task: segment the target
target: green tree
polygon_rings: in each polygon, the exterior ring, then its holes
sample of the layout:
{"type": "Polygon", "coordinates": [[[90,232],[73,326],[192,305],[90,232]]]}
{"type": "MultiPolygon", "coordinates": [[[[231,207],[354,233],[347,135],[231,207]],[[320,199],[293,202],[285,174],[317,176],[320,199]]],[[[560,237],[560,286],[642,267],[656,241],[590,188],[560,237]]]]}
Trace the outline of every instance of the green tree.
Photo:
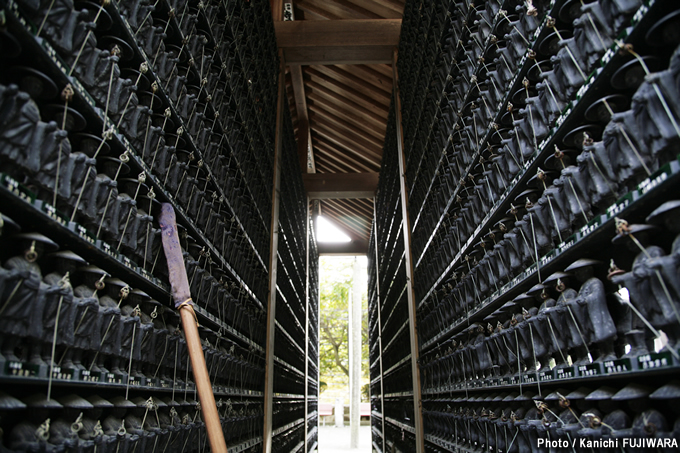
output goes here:
{"type": "MultiPolygon", "coordinates": [[[[320,262],[320,354],[320,380],[330,383],[349,384],[349,364],[348,349],[349,319],[348,306],[352,285],[352,268],[355,257],[321,257],[320,262]]],[[[367,298],[365,293],[362,297],[362,375],[366,379],[369,374],[367,305],[367,298]]]]}

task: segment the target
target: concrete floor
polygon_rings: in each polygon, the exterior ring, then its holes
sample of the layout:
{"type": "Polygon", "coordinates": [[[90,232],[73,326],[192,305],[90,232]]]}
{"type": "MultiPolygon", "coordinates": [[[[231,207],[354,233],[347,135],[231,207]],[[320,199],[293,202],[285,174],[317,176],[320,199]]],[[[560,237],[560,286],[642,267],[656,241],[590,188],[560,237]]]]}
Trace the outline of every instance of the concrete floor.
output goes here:
{"type": "Polygon", "coordinates": [[[348,425],[342,428],[337,428],[328,425],[326,426],[319,426],[318,442],[319,444],[318,453],[343,453],[347,452],[364,453],[371,453],[371,429],[370,425],[359,426],[359,448],[355,449],[350,449],[350,429],[348,425]]]}

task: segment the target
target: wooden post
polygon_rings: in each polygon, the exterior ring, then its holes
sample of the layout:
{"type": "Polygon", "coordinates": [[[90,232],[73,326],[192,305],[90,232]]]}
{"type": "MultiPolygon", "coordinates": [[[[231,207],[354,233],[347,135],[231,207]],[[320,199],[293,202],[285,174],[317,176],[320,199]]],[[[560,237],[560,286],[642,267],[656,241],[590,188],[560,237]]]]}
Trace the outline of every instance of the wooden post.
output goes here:
{"type": "Polygon", "coordinates": [[[309,284],[310,254],[310,228],[311,224],[310,211],[310,201],[308,197],[306,199],[306,249],[306,262],[305,285],[305,359],[305,363],[304,372],[305,376],[304,387],[304,399],[305,403],[304,416],[305,433],[304,440],[304,452],[308,453],[308,436],[309,432],[308,419],[308,414],[309,394],[308,390],[309,368],[309,295],[310,297],[309,284]]]}
{"type": "Polygon", "coordinates": [[[264,405],[263,453],[272,453],[272,435],[273,431],[272,424],[273,400],[274,365],[275,327],[276,302],[277,258],[280,200],[281,166],[283,141],[282,137],[284,100],[285,92],[285,75],[284,71],[285,65],[282,51],[279,51],[279,60],[280,64],[278,86],[277,112],[275,134],[275,151],[273,177],[272,206],[272,213],[270,229],[269,284],[267,318],[266,349],[264,405]]]}
{"type": "Polygon", "coordinates": [[[397,60],[397,50],[395,49],[392,62],[393,74],[393,84],[395,103],[396,123],[401,203],[403,221],[402,222],[404,241],[405,264],[407,283],[407,293],[409,317],[409,325],[413,390],[414,416],[416,443],[416,453],[424,453],[424,434],[422,416],[422,404],[419,365],[419,352],[416,319],[416,304],[413,286],[413,261],[411,251],[411,231],[408,206],[408,193],[405,176],[405,164],[404,143],[402,126],[401,105],[398,81],[397,60]]]}
{"type": "Polygon", "coordinates": [[[375,202],[374,204],[373,220],[374,228],[375,262],[376,282],[377,317],[378,327],[378,346],[380,352],[378,356],[380,379],[381,425],[382,441],[382,451],[386,452],[385,433],[384,395],[384,386],[383,379],[384,375],[383,371],[382,352],[382,333],[381,310],[380,287],[379,259],[378,244],[378,237],[377,233],[378,229],[377,223],[377,219],[375,211],[375,202]]]}
{"type": "Polygon", "coordinates": [[[355,255],[353,265],[352,290],[349,303],[349,353],[350,389],[350,449],[358,448],[360,418],[361,376],[361,309],[362,287],[359,286],[360,272],[358,260],[355,255]]]}

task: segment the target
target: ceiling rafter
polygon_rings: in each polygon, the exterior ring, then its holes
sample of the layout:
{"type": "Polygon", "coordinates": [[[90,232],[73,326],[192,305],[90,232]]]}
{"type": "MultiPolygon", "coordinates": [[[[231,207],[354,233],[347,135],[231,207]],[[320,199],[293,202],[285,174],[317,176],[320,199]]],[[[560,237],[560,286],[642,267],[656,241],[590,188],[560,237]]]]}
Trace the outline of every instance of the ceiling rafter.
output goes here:
{"type": "Polygon", "coordinates": [[[312,82],[306,82],[308,98],[312,100],[320,100],[320,102],[329,102],[339,106],[344,109],[355,110],[359,114],[367,118],[368,121],[373,121],[386,125],[387,116],[386,112],[380,111],[376,113],[368,109],[348,98],[329,89],[322,85],[312,82]]]}
{"type": "MultiPolygon", "coordinates": [[[[286,78],[286,92],[300,157],[305,146],[311,145],[317,177],[325,181],[324,174],[333,180],[344,181],[345,174],[380,171],[389,107],[392,96],[392,51],[397,42],[404,4],[404,0],[284,0],[294,2],[295,21],[277,24],[277,42],[284,52],[288,67],[286,78]]],[[[352,238],[352,242],[327,247],[330,253],[365,253],[372,226],[374,207],[373,198],[323,198],[319,204],[324,215],[352,238]]],[[[350,184],[338,192],[324,182],[315,192],[319,196],[340,197],[348,189],[353,196],[361,195],[359,184],[350,184]]]]}
{"type": "Polygon", "coordinates": [[[313,147],[311,136],[308,109],[306,101],[305,88],[301,66],[297,65],[290,65],[291,83],[293,89],[295,108],[298,120],[297,122],[298,128],[297,134],[298,150],[300,165],[304,172],[309,173],[314,173],[315,169],[313,147]]]}
{"type": "Polygon", "coordinates": [[[347,203],[348,205],[349,200],[340,200],[333,199],[329,200],[326,200],[329,205],[335,208],[340,212],[347,216],[348,221],[354,222],[357,226],[366,227],[370,222],[366,219],[356,215],[352,210],[348,208],[347,203]]]}
{"type": "Polygon", "coordinates": [[[367,98],[375,100],[389,109],[390,93],[380,88],[378,88],[349,72],[341,69],[336,66],[327,66],[315,65],[308,68],[325,75],[332,79],[349,87],[367,98]]]}
{"type": "Polygon", "coordinates": [[[339,131],[344,131],[350,135],[354,135],[373,144],[376,148],[382,148],[382,140],[372,133],[370,129],[366,129],[360,126],[351,124],[348,122],[329,113],[321,114],[310,110],[310,122],[315,123],[324,123],[332,126],[336,126],[339,131]]]}
{"type": "Polygon", "coordinates": [[[365,81],[386,92],[388,97],[390,97],[392,88],[392,78],[385,75],[376,69],[382,65],[336,65],[335,67],[352,73],[361,78],[365,81]]]}
{"type": "Polygon", "coordinates": [[[347,127],[355,128],[367,136],[371,136],[379,141],[381,148],[384,139],[385,131],[378,127],[369,127],[364,120],[363,122],[359,116],[345,114],[343,111],[325,108],[326,106],[314,104],[309,104],[308,109],[311,117],[318,116],[322,118],[327,118],[333,121],[340,122],[347,127]]]}
{"type": "MultiPolygon", "coordinates": [[[[342,17],[330,13],[321,8],[315,6],[304,0],[300,0],[295,2],[295,7],[304,12],[305,19],[328,20],[338,20],[342,17]]],[[[296,12],[296,18],[298,15],[296,12]]]]}
{"type": "Polygon", "coordinates": [[[345,229],[356,237],[368,239],[368,233],[365,232],[366,228],[362,226],[362,225],[352,221],[345,213],[337,208],[338,207],[327,202],[323,202],[323,208],[326,216],[334,219],[338,224],[343,225],[345,229]]]}
{"type": "Polygon", "coordinates": [[[317,173],[324,173],[328,172],[335,173],[337,172],[340,173],[356,171],[358,170],[344,163],[337,163],[328,158],[326,154],[318,152],[316,158],[317,164],[317,173]]]}
{"type": "Polygon", "coordinates": [[[317,131],[325,133],[327,138],[328,138],[347,147],[360,150],[364,149],[363,157],[367,158],[376,164],[380,164],[380,159],[382,152],[380,145],[365,139],[358,134],[354,133],[347,134],[343,134],[340,128],[334,127],[322,121],[313,120],[312,124],[317,131]]]}
{"type": "Polygon", "coordinates": [[[383,4],[379,2],[371,1],[370,2],[359,0],[347,0],[347,3],[355,4],[360,3],[362,8],[373,13],[378,15],[380,17],[388,19],[401,19],[403,12],[403,7],[400,9],[396,8],[392,8],[383,4]]]}
{"type": "Polygon", "coordinates": [[[343,17],[349,19],[368,19],[379,18],[379,16],[368,11],[364,12],[363,8],[353,8],[349,7],[343,2],[336,0],[332,1],[320,0],[305,0],[305,3],[311,4],[317,8],[325,11],[338,17],[343,17]],[[369,17],[366,13],[370,13],[369,17]]]}
{"type": "Polygon", "coordinates": [[[381,105],[377,105],[372,99],[357,91],[333,79],[310,68],[305,71],[305,75],[308,76],[312,84],[325,86],[327,89],[360,105],[366,109],[386,118],[388,113],[388,107],[381,105]]]}
{"type": "Polygon", "coordinates": [[[334,144],[321,140],[316,136],[317,132],[313,131],[313,138],[315,141],[315,148],[320,155],[323,155],[339,163],[346,163],[347,166],[352,165],[353,171],[375,171],[376,165],[372,163],[367,164],[362,162],[360,162],[346,153],[338,150],[334,144]]]}
{"type": "Polygon", "coordinates": [[[334,206],[327,201],[322,201],[322,209],[323,215],[334,220],[337,224],[342,225],[343,229],[348,233],[351,233],[351,237],[366,237],[361,226],[352,222],[351,223],[345,214],[344,214],[334,206]]]}
{"type": "Polygon", "coordinates": [[[340,134],[332,128],[322,123],[314,122],[313,124],[316,132],[323,136],[330,141],[347,149],[351,152],[374,164],[379,165],[381,158],[381,149],[355,136],[351,137],[340,134]]]}

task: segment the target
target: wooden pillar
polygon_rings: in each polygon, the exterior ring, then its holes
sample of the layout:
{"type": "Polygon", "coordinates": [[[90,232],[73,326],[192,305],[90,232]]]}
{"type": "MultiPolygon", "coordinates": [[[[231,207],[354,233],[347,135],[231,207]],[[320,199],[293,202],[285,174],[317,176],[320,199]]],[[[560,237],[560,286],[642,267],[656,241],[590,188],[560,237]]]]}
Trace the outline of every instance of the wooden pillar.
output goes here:
{"type": "Polygon", "coordinates": [[[386,452],[385,433],[384,397],[384,385],[383,380],[384,374],[383,369],[382,354],[383,350],[382,345],[381,299],[380,298],[380,283],[379,262],[378,239],[377,230],[378,232],[377,219],[375,209],[375,201],[374,203],[373,221],[374,227],[375,263],[376,287],[377,311],[378,333],[378,341],[379,353],[378,357],[379,363],[380,382],[381,422],[382,444],[382,451],[386,452]]]}
{"type": "Polygon", "coordinates": [[[361,314],[362,284],[360,287],[359,280],[361,276],[357,257],[355,255],[353,265],[352,289],[349,304],[349,333],[348,338],[349,342],[350,400],[350,449],[358,449],[360,416],[361,380],[361,364],[362,360],[361,341],[361,314]]]}
{"type": "Polygon", "coordinates": [[[392,63],[393,73],[393,84],[395,104],[399,173],[402,215],[403,219],[402,224],[403,229],[405,261],[407,284],[407,298],[409,317],[409,325],[413,390],[414,418],[416,442],[416,453],[424,453],[424,433],[422,417],[422,404],[419,365],[419,352],[416,319],[416,304],[413,286],[413,260],[411,252],[411,231],[408,206],[408,193],[405,176],[405,157],[401,110],[401,104],[398,80],[397,61],[397,50],[395,49],[392,63]]]}
{"type": "Polygon", "coordinates": [[[283,0],[270,0],[270,5],[272,13],[273,20],[276,22],[277,21],[282,21],[283,17],[283,0]]]}
{"type": "Polygon", "coordinates": [[[273,175],[272,206],[272,211],[270,231],[269,282],[267,308],[266,358],[265,371],[264,409],[263,453],[272,453],[272,422],[273,400],[275,328],[276,302],[277,260],[280,199],[281,168],[283,139],[282,139],[284,99],[285,93],[285,75],[284,71],[285,65],[282,51],[279,51],[279,59],[280,63],[278,85],[278,92],[275,134],[275,151],[273,175]]]}
{"type": "Polygon", "coordinates": [[[310,201],[308,197],[306,199],[306,259],[305,286],[305,344],[304,348],[305,352],[305,360],[304,372],[305,376],[304,387],[304,399],[305,403],[304,416],[305,433],[304,440],[304,452],[308,453],[308,436],[309,432],[308,419],[308,414],[309,394],[308,389],[309,367],[309,299],[310,295],[309,284],[310,256],[310,229],[311,225],[310,208],[310,201]]]}

